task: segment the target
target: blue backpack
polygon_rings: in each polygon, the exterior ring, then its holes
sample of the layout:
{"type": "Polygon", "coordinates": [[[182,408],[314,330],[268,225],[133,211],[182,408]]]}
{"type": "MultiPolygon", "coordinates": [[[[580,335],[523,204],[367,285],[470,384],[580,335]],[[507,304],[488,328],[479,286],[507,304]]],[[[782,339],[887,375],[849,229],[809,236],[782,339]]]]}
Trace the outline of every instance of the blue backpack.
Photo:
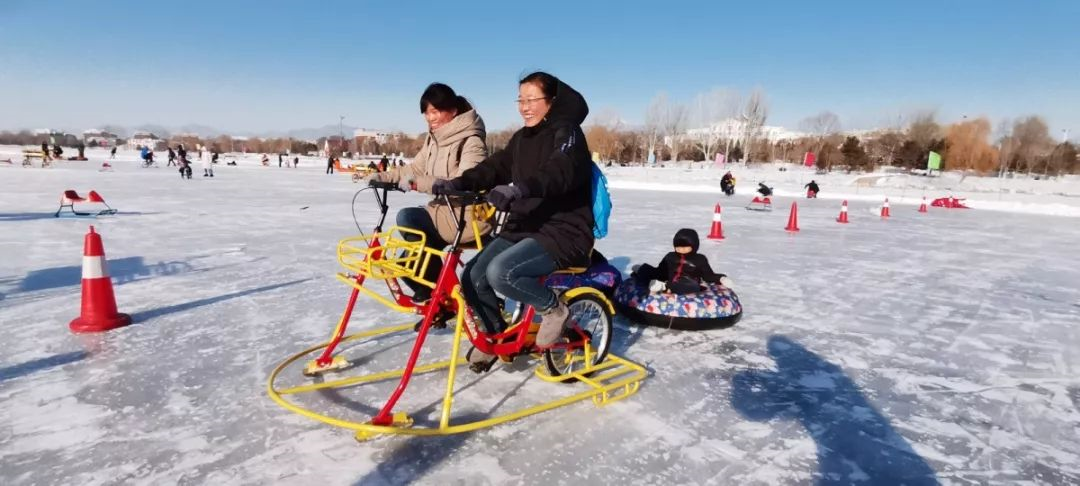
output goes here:
{"type": "Polygon", "coordinates": [[[606,177],[597,164],[593,161],[592,166],[592,181],[591,185],[592,201],[592,207],[594,219],[594,225],[593,232],[595,238],[600,239],[604,238],[608,232],[608,220],[611,214],[612,204],[606,177]]]}

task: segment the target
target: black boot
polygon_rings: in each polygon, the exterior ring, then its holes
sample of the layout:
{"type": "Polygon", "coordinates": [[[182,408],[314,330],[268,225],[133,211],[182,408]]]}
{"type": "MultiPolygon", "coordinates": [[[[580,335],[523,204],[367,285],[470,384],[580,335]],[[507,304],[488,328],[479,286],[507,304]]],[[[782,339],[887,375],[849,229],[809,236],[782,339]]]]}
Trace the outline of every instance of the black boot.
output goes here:
{"type": "MultiPolygon", "coordinates": [[[[431,326],[432,329],[445,329],[447,326],[447,322],[455,318],[456,314],[445,309],[440,309],[433,319],[431,326]]],[[[420,318],[414,326],[414,332],[418,332],[423,323],[424,318],[420,318]]]]}

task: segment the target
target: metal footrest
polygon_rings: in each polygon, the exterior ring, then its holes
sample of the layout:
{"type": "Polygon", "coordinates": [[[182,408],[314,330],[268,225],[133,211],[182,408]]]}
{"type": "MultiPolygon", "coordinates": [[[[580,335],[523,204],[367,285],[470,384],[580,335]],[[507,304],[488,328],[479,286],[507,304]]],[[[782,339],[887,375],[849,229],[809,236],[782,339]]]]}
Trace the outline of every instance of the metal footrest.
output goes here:
{"type": "MultiPolygon", "coordinates": [[[[593,402],[598,406],[603,406],[625,398],[637,392],[641,382],[647,377],[648,373],[644,366],[614,355],[609,354],[603,362],[594,366],[584,368],[577,372],[556,376],[551,375],[541,368],[537,368],[535,373],[539,379],[549,382],[560,383],[575,381],[587,384],[591,388],[593,402]]],[[[582,356],[574,359],[584,359],[582,356]]]]}

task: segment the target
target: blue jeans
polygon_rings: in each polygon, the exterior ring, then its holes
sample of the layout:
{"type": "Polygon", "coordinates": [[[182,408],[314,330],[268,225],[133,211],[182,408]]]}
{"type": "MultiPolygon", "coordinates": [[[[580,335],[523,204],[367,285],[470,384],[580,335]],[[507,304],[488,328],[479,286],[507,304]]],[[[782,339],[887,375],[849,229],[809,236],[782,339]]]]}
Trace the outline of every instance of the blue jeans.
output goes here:
{"type": "MultiPolygon", "coordinates": [[[[423,207],[411,207],[400,210],[397,215],[396,225],[416,230],[425,234],[425,247],[440,250],[449,245],[441,237],[427,210],[423,207]]],[[[414,292],[414,301],[425,301],[431,298],[432,289],[407,278],[402,281],[414,292]]],[[[425,274],[421,277],[431,282],[436,282],[443,266],[442,260],[439,256],[431,255],[425,274]]],[[[409,233],[402,233],[404,240],[415,241],[419,239],[417,235],[409,233]]]]}
{"type": "Polygon", "coordinates": [[[526,305],[531,305],[538,311],[546,311],[556,306],[557,295],[541,283],[541,278],[549,275],[559,268],[554,260],[535,239],[528,238],[516,243],[500,237],[490,243],[466,265],[462,278],[462,286],[465,299],[478,315],[489,333],[502,332],[507,326],[502,317],[497,292],[505,297],[526,305]]]}

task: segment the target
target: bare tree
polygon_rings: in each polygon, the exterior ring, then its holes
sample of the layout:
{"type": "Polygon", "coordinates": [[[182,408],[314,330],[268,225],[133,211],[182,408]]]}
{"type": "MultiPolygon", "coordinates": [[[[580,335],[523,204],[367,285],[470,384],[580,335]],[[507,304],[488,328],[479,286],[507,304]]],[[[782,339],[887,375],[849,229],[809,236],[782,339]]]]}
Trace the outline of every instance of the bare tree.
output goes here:
{"type": "Polygon", "coordinates": [[[676,161],[678,157],[680,139],[686,129],[688,118],[688,111],[686,106],[680,103],[668,104],[662,127],[665,137],[671,149],[671,161],[676,161]]]}
{"type": "Polygon", "coordinates": [[[920,147],[925,148],[929,147],[934,141],[942,138],[942,129],[935,119],[936,113],[933,111],[923,111],[915,114],[908,128],[907,134],[909,139],[917,143],[920,147]]]}
{"type": "Polygon", "coordinates": [[[1012,129],[1012,137],[1017,145],[1015,154],[1018,158],[1018,162],[1023,164],[1030,176],[1037,164],[1049,156],[1053,149],[1054,145],[1053,139],[1050,137],[1048,128],[1045,122],[1038,116],[1031,116],[1014,122],[1012,129]]]}
{"type": "Polygon", "coordinates": [[[746,161],[749,162],[753,151],[751,145],[753,138],[765,123],[768,115],[768,103],[763,89],[759,88],[755,88],[751,93],[740,115],[743,124],[745,145],[744,143],[744,149],[746,161]]]}
{"type": "Polygon", "coordinates": [[[644,140],[647,146],[646,149],[647,153],[656,153],[656,146],[662,132],[668,108],[668,99],[666,93],[660,91],[653,99],[650,103],[646,112],[645,121],[644,140]]]}
{"type": "MultiPolygon", "coordinates": [[[[836,114],[829,111],[822,111],[816,115],[803,119],[800,123],[800,128],[804,131],[813,134],[817,141],[815,145],[816,151],[819,155],[819,161],[824,159],[822,152],[825,146],[827,137],[838,132],[841,127],[839,118],[836,114]]],[[[825,165],[826,170],[831,170],[831,160],[825,165]]]]}
{"type": "Polygon", "coordinates": [[[690,139],[694,142],[701,151],[706,160],[711,160],[716,149],[721,139],[725,135],[719,124],[734,117],[738,111],[739,105],[738,92],[725,88],[714,88],[707,92],[698,94],[691,105],[689,116],[690,122],[698,129],[690,139]]]}
{"type": "Polygon", "coordinates": [[[866,148],[872,162],[883,165],[892,165],[896,159],[896,155],[903,144],[905,140],[900,131],[889,129],[884,129],[876,132],[866,140],[866,148]]]}
{"type": "Polygon", "coordinates": [[[489,154],[493,154],[498,151],[504,149],[508,144],[513,135],[520,127],[516,124],[510,124],[506,129],[495,131],[490,131],[487,133],[486,142],[489,154]]]}

